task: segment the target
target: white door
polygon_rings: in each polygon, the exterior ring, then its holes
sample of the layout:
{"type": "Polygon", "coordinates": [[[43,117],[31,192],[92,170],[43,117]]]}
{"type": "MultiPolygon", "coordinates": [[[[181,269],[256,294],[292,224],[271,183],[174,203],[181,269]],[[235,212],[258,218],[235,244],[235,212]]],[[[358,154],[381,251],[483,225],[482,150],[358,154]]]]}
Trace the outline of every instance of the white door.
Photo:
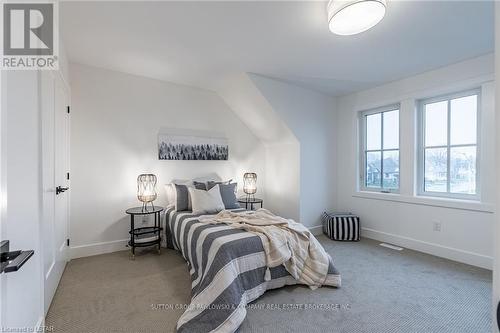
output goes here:
{"type": "Polygon", "coordinates": [[[42,126],[43,198],[42,246],[44,277],[44,311],[47,312],[65,267],[67,259],[67,247],[69,207],[68,190],[61,192],[58,188],[63,190],[69,187],[68,173],[69,133],[69,115],[67,111],[68,103],[67,92],[64,84],[57,74],[46,72],[42,74],[41,88],[42,92],[42,126]]]}
{"type": "Polygon", "coordinates": [[[1,71],[0,150],[0,206],[1,240],[10,240],[10,251],[21,250],[33,250],[34,254],[18,271],[0,274],[0,323],[1,331],[32,332],[43,324],[43,271],[42,266],[43,258],[41,241],[42,231],[42,176],[40,171],[42,167],[41,154],[41,119],[39,73],[35,71],[1,71]]]}

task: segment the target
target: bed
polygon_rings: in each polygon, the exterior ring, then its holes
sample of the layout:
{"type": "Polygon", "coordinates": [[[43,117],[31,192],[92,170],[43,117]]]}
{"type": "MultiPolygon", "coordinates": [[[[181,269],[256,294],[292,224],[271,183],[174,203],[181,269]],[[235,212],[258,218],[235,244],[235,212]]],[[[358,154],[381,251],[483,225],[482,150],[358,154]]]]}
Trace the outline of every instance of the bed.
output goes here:
{"type": "MultiPolygon", "coordinates": [[[[172,206],[166,209],[163,224],[165,233],[164,246],[178,250],[187,262],[192,282],[192,289],[191,302],[177,323],[177,332],[235,332],[243,321],[246,315],[246,305],[261,296],[266,290],[278,288],[288,285],[293,285],[298,283],[287,271],[282,265],[270,269],[270,278],[265,279],[266,269],[266,260],[261,238],[253,233],[223,225],[208,224],[199,221],[200,215],[195,215],[190,212],[177,212],[172,206]]],[[[339,273],[330,259],[327,278],[324,285],[339,287],[341,282],[339,273]]],[[[234,209],[233,212],[241,212],[245,209],[234,209]]]]}

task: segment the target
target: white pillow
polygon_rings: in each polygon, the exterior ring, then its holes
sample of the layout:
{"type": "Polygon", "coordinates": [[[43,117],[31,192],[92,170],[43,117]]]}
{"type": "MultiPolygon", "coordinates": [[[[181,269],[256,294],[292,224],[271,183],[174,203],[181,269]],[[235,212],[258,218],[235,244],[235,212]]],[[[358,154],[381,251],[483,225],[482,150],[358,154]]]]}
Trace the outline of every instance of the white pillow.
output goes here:
{"type": "Polygon", "coordinates": [[[170,205],[175,205],[176,201],[176,192],[174,184],[180,185],[184,185],[189,186],[194,184],[191,180],[173,179],[170,184],[165,184],[165,188],[167,197],[167,204],[170,205]]]}
{"type": "Polygon", "coordinates": [[[166,193],[167,201],[167,205],[171,205],[175,204],[175,194],[173,186],[173,184],[165,184],[164,186],[166,193]]]}
{"type": "Polygon", "coordinates": [[[217,185],[208,191],[195,189],[190,187],[188,189],[191,198],[192,208],[192,213],[195,214],[216,213],[225,209],[225,208],[220,192],[219,185],[217,185]]]}

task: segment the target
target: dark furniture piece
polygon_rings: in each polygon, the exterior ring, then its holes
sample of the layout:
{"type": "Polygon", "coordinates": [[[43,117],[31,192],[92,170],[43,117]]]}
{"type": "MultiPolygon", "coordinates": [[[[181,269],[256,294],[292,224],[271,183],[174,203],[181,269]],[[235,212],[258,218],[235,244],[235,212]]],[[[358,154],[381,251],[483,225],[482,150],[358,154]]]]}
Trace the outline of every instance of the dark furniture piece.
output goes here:
{"type": "Polygon", "coordinates": [[[498,328],[500,331],[500,303],[499,301],[497,308],[497,322],[498,328]]]}
{"type": "Polygon", "coordinates": [[[250,210],[254,210],[254,205],[256,204],[260,204],[260,208],[263,208],[263,200],[258,198],[252,198],[242,197],[238,199],[238,203],[239,203],[246,206],[244,208],[248,210],[250,206],[250,210]]]}
{"type": "Polygon", "coordinates": [[[23,251],[19,250],[15,251],[10,251],[10,244],[9,240],[4,240],[0,242],[0,273],[6,273],[18,271],[29,259],[33,256],[34,252],[33,250],[23,251]]]}
{"type": "Polygon", "coordinates": [[[161,213],[164,209],[163,207],[157,206],[146,208],[140,207],[135,207],[126,210],[126,213],[130,215],[130,240],[128,244],[131,248],[131,258],[135,260],[135,247],[144,247],[156,245],[158,246],[158,254],[160,254],[161,238],[161,230],[164,229],[160,227],[161,213]],[[135,228],[135,216],[151,215],[154,214],[154,226],[135,228]]]}
{"type": "Polygon", "coordinates": [[[360,241],[360,221],[359,217],[351,213],[330,213],[324,212],[322,215],[323,233],[333,240],[338,241],[360,241]]]}

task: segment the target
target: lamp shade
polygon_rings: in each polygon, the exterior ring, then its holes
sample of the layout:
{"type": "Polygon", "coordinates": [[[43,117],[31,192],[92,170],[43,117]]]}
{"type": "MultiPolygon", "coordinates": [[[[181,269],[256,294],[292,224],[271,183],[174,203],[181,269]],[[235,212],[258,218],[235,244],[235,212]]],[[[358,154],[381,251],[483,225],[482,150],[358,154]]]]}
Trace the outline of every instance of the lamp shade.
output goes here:
{"type": "Polygon", "coordinates": [[[245,173],[243,179],[244,177],[244,184],[243,189],[244,193],[249,194],[255,194],[257,191],[257,174],[255,173],[245,173]]]}
{"type": "Polygon", "coordinates": [[[331,32],[340,35],[354,35],[370,29],[380,22],[385,15],[386,9],[386,0],[330,0],[327,7],[329,28],[331,32]]]}
{"type": "Polygon", "coordinates": [[[144,203],[148,203],[154,201],[157,197],[156,189],[157,177],[153,174],[140,174],[137,179],[137,194],[138,200],[144,203]]]}

